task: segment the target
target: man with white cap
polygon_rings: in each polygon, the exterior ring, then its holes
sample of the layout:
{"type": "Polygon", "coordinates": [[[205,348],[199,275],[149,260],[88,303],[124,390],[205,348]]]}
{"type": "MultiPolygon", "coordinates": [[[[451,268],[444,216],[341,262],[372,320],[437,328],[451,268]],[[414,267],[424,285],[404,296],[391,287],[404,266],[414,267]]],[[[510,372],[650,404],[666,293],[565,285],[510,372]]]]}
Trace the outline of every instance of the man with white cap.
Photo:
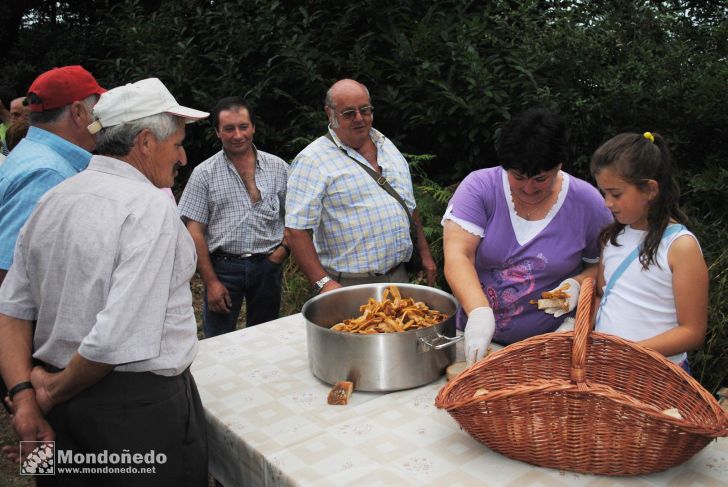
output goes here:
{"type": "Polygon", "coordinates": [[[147,79],[110,90],[102,96],[94,110],[96,121],[89,125],[89,131],[97,133],[97,152],[86,170],[58,185],[43,197],[18,238],[14,262],[0,291],[0,374],[10,386],[15,415],[13,425],[21,440],[55,440],[56,456],[56,478],[60,485],[207,485],[207,451],[204,416],[196,386],[189,369],[198,347],[189,281],[197,266],[194,244],[172,201],[157,188],[171,187],[179,165],[187,164],[184,148],[185,124],[207,117],[208,113],[180,106],[158,79],[147,79]],[[118,475],[119,470],[100,475],[60,476],[62,466],[95,466],[109,458],[115,458],[114,469],[144,467],[145,473],[118,475]],[[96,465],[61,464],[81,458],[75,453],[83,453],[86,463],[96,459],[96,465]],[[38,322],[32,335],[32,319],[38,322]]]}

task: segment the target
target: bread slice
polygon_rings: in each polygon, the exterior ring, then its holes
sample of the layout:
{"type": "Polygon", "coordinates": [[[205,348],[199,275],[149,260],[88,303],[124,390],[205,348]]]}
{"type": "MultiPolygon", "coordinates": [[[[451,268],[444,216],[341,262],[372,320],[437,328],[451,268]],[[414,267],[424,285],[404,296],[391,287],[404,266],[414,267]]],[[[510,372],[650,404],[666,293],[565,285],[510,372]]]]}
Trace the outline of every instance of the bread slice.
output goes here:
{"type": "Polygon", "coordinates": [[[446,368],[447,381],[451,380],[467,368],[465,360],[461,362],[455,362],[446,368]]]}
{"type": "Polygon", "coordinates": [[[564,310],[564,311],[568,311],[568,301],[565,299],[540,299],[537,301],[538,309],[541,310],[551,308],[560,308],[564,310]]]}
{"type": "Polygon", "coordinates": [[[473,395],[473,397],[477,397],[488,394],[489,391],[487,389],[483,388],[478,388],[473,395]]]}
{"type": "Polygon", "coordinates": [[[683,418],[678,409],[673,407],[662,411],[663,414],[679,419],[683,419],[683,418]]]}
{"type": "Polygon", "coordinates": [[[353,383],[346,381],[341,381],[336,383],[329,393],[327,401],[331,405],[348,405],[348,400],[351,396],[353,392],[353,383]]]}
{"type": "MultiPolygon", "coordinates": [[[[467,368],[467,365],[465,361],[461,361],[459,362],[455,362],[450,365],[446,368],[446,372],[447,382],[453,379],[467,368]]],[[[484,358],[490,355],[494,350],[493,346],[488,346],[485,353],[484,358]]],[[[503,347],[498,346],[499,349],[503,347]]]]}

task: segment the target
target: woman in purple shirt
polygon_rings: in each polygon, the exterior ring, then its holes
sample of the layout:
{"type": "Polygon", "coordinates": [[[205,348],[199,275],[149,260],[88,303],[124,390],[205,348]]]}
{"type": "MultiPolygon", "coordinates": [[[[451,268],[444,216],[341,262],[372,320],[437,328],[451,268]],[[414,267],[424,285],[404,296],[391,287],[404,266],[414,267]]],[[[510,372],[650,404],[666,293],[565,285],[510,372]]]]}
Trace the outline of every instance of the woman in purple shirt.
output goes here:
{"type": "Polygon", "coordinates": [[[536,335],[553,331],[561,324],[563,314],[573,311],[577,301],[580,284],[585,277],[594,276],[599,256],[598,234],[613,220],[599,192],[592,185],[560,170],[568,155],[568,132],[563,119],[546,109],[534,108],[520,114],[503,126],[498,152],[501,166],[474,171],[463,180],[450,201],[443,219],[444,233],[445,277],[462,307],[458,313],[458,328],[465,328],[465,353],[468,366],[483,357],[491,339],[502,344],[508,344],[536,335]],[[551,290],[568,284],[569,309],[550,308],[544,313],[528,302],[540,298],[542,292],[551,290]]]}

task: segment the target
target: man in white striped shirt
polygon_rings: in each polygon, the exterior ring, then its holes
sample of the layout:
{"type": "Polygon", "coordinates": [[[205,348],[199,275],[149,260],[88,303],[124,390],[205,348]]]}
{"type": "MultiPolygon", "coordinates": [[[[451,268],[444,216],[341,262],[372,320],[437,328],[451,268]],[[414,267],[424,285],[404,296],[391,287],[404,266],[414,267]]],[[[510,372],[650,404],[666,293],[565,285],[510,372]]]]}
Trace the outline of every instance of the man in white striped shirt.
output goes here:
{"type": "Polygon", "coordinates": [[[373,108],[367,87],[355,80],[345,79],[337,82],[327,91],[324,109],[330,121],[327,134],[316,139],[297,155],[291,167],[286,204],[286,229],[297,263],[312,284],[322,293],[344,285],[384,282],[408,282],[408,276],[403,263],[409,261],[413,251],[409,215],[413,218],[417,236],[416,241],[428,283],[433,286],[436,275],[436,267],[423,231],[416,208],[410,172],[407,162],[392,142],[372,126],[373,108]],[[368,174],[364,167],[386,179],[402,200],[402,205],[368,174]]]}

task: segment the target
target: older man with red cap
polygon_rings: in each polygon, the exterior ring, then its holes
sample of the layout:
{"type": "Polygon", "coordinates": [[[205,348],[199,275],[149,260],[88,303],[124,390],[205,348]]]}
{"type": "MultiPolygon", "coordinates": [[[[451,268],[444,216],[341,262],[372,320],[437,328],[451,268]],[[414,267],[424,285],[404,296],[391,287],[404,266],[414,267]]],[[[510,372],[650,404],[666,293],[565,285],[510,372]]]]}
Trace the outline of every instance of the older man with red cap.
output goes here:
{"type": "Polygon", "coordinates": [[[97,133],[97,152],[85,170],[61,183],[44,195],[20,234],[13,263],[0,290],[0,373],[7,384],[15,413],[12,426],[23,441],[55,441],[57,485],[92,486],[207,486],[207,448],[203,408],[189,367],[197,352],[197,331],[189,282],[196,268],[195,246],[173,202],[158,189],[172,186],[179,166],[186,164],[184,124],[207,117],[208,113],[181,106],[158,79],[151,78],[110,90],[101,96],[93,111],[96,120],[88,124],[88,131],[97,133]],[[94,469],[96,475],[68,474],[68,468],[94,469]]]}
{"type": "Polygon", "coordinates": [[[99,96],[106,91],[89,72],[80,66],[66,66],[48,71],[37,77],[28,90],[27,105],[30,111],[29,121],[31,126],[26,136],[18,145],[0,168],[0,285],[12,263],[15,244],[21,228],[42,195],[62,181],[84,169],[88,164],[95,146],[94,136],[87,131],[87,125],[93,121],[91,111],[99,96]]]}

